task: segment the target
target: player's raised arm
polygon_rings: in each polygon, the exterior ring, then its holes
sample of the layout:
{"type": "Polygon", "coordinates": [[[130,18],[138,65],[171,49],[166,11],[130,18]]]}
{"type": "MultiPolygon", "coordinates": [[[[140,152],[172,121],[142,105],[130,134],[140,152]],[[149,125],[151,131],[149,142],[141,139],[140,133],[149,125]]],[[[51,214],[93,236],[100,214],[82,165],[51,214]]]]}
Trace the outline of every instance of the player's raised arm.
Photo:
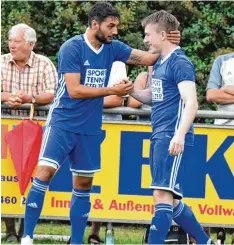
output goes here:
{"type": "Polygon", "coordinates": [[[73,99],[86,99],[99,97],[111,95],[117,95],[122,96],[126,95],[130,93],[133,87],[133,85],[131,82],[123,83],[117,85],[112,87],[104,87],[98,88],[85,86],[80,84],[80,73],[65,73],[64,77],[65,79],[68,92],[69,96],[73,99]]]}
{"type": "Polygon", "coordinates": [[[148,52],[136,49],[133,49],[127,61],[128,64],[141,65],[145,65],[149,66],[153,65],[160,55],[158,54],[152,54],[148,52]]]}
{"type": "MultiPolygon", "coordinates": [[[[153,65],[160,55],[159,53],[154,53],[146,52],[141,50],[135,49],[133,49],[127,61],[128,64],[141,65],[145,65],[149,66],[153,65]]],[[[180,32],[176,30],[175,31],[171,31],[168,33],[167,34],[167,38],[171,43],[176,44],[178,45],[180,42],[180,32]]]]}

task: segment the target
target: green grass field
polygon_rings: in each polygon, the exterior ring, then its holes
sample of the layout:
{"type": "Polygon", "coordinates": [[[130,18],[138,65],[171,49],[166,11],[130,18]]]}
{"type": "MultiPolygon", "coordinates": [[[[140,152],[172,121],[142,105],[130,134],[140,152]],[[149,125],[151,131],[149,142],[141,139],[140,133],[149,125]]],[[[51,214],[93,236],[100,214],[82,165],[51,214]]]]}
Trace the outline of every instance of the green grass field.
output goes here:
{"type": "MultiPolygon", "coordinates": [[[[115,225],[114,223],[115,244],[142,244],[142,240],[144,232],[144,226],[142,225],[115,225]]],[[[68,224],[46,223],[39,223],[36,228],[35,233],[36,234],[46,235],[50,235],[69,236],[70,232],[70,227],[68,224]]],[[[50,239],[41,239],[39,240],[35,239],[34,242],[36,244],[64,244],[68,241],[61,241],[50,239]]],[[[87,243],[87,238],[89,234],[90,228],[91,227],[87,226],[85,234],[85,237],[84,242],[87,243]]],[[[101,237],[104,241],[105,233],[105,226],[102,226],[101,231],[101,237]]],[[[227,238],[225,244],[230,244],[231,242],[231,235],[227,233],[227,238]]],[[[5,231],[5,227],[4,222],[2,222],[1,226],[1,230],[3,234],[5,231]]],[[[216,239],[216,234],[212,232],[212,237],[215,241],[216,239]]],[[[6,245],[6,242],[4,242],[4,238],[2,238],[2,243],[6,245]]]]}

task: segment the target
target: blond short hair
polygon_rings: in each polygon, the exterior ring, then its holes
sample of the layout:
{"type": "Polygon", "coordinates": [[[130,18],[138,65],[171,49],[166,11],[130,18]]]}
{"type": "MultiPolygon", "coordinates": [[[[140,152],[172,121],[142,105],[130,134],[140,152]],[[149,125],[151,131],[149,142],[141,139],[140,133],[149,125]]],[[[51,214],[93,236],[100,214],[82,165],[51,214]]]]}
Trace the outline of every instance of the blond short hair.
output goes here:
{"type": "Polygon", "coordinates": [[[150,15],[143,19],[142,24],[143,28],[144,27],[149,24],[158,24],[157,30],[159,31],[163,31],[168,32],[175,30],[178,30],[179,24],[179,23],[175,16],[164,10],[160,10],[150,15]]]}

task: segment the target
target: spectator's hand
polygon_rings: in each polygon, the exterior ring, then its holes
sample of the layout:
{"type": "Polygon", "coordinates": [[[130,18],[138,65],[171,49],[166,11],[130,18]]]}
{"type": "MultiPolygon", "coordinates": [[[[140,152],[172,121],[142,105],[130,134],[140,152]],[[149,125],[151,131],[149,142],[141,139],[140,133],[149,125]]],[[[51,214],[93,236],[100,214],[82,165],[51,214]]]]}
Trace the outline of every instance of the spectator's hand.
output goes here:
{"type": "Polygon", "coordinates": [[[180,43],[181,38],[180,31],[169,31],[171,32],[167,33],[167,38],[170,42],[174,44],[179,45],[180,43]]]}
{"type": "Polygon", "coordinates": [[[17,108],[17,107],[21,106],[22,102],[22,101],[19,96],[15,95],[16,94],[11,94],[9,97],[7,102],[9,106],[13,108],[17,108]]]}
{"type": "Polygon", "coordinates": [[[120,96],[124,96],[129,94],[132,91],[133,87],[133,83],[127,79],[122,79],[119,83],[114,85],[112,89],[113,89],[113,94],[120,96]]]}
{"type": "Polygon", "coordinates": [[[175,134],[170,143],[169,148],[168,150],[170,155],[175,156],[173,155],[178,155],[183,153],[184,149],[185,135],[177,133],[178,134],[175,134]]]}
{"type": "Polygon", "coordinates": [[[22,104],[27,103],[31,103],[32,101],[32,96],[31,95],[27,95],[24,91],[19,91],[15,94],[22,100],[22,104]]]}

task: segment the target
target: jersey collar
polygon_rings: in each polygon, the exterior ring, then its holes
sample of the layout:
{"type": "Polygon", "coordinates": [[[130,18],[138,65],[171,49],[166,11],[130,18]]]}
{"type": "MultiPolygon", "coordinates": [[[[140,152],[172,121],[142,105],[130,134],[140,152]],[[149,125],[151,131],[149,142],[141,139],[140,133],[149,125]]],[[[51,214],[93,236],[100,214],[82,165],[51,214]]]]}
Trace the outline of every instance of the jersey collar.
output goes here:
{"type": "Polygon", "coordinates": [[[87,37],[86,33],[83,34],[84,38],[84,39],[89,48],[95,53],[98,54],[103,50],[104,46],[104,44],[102,44],[100,48],[97,50],[92,46],[87,37]]]}
{"type": "Polygon", "coordinates": [[[181,47],[179,46],[177,47],[170,52],[164,59],[161,59],[161,64],[162,64],[170,57],[172,53],[178,49],[181,49],[181,47]]]}

